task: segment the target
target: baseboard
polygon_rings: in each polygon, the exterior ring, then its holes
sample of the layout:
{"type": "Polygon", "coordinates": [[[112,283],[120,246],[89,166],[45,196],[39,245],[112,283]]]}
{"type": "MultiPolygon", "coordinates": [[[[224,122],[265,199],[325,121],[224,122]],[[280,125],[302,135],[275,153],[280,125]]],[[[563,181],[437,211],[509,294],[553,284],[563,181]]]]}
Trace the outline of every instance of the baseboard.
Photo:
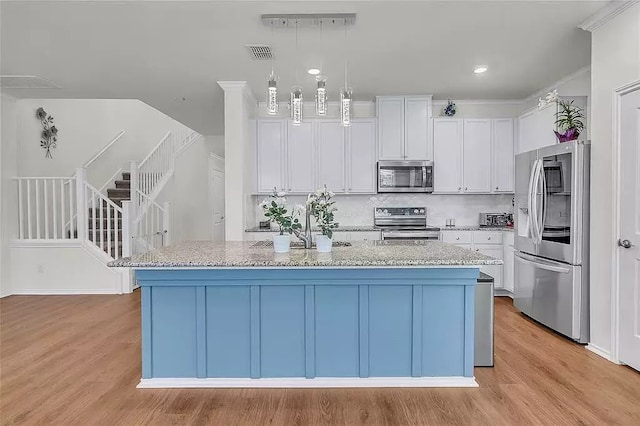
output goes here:
{"type": "Polygon", "coordinates": [[[301,378],[262,378],[258,379],[242,378],[160,378],[142,379],[136,388],[262,388],[358,388],[387,387],[391,388],[414,387],[479,387],[474,377],[458,377],[386,377],[364,378],[315,378],[311,379],[301,378]]]}
{"type": "Polygon", "coordinates": [[[602,357],[611,362],[614,362],[609,351],[599,347],[599,346],[590,343],[586,345],[586,349],[602,357]]]}
{"type": "Polygon", "coordinates": [[[18,289],[13,291],[12,295],[105,295],[122,294],[112,289],[95,289],[90,289],[18,289]]]}
{"type": "Polygon", "coordinates": [[[494,292],[494,296],[499,297],[510,297],[512,300],[513,298],[513,294],[511,291],[504,289],[495,289],[494,292]]]}

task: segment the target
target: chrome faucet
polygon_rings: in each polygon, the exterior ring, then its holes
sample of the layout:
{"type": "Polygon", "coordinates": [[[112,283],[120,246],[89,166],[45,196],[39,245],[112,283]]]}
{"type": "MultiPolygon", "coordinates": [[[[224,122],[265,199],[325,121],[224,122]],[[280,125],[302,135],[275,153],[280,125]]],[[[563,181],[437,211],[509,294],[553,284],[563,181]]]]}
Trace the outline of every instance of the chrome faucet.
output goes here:
{"type": "Polygon", "coordinates": [[[305,222],[304,235],[298,230],[294,230],[294,233],[299,239],[303,241],[305,250],[312,248],[312,236],[310,223],[311,213],[311,209],[307,207],[305,211],[306,213],[306,218],[305,222]]]}

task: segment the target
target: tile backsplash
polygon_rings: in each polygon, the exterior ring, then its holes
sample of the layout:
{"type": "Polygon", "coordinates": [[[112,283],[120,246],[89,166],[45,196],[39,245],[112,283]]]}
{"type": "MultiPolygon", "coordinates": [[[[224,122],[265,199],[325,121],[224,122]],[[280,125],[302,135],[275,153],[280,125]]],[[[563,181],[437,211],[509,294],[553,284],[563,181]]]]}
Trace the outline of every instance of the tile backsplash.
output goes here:
{"type": "MultiPolygon", "coordinates": [[[[495,212],[500,213],[513,213],[513,208],[512,204],[513,194],[493,195],[444,195],[422,194],[375,194],[373,195],[337,195],[335,199],[337,208],[336,219],[339,223],[345,226],[364,226],[373,225],[373,211],[375,207],[427,207],[428,224],[438,226],[445,226],[447,218],[454,218],[456,226],[474,226],[479,224],[479,213],[495,212]]],[[[262,211],[257,205],[266,197],[260,196],[252,196],[255,200],[255,223],[264,219],[262,211]]],[[[296,204],[305,204],[306,196],[287,196],[287,204],[292,207],[296,204]]]]}

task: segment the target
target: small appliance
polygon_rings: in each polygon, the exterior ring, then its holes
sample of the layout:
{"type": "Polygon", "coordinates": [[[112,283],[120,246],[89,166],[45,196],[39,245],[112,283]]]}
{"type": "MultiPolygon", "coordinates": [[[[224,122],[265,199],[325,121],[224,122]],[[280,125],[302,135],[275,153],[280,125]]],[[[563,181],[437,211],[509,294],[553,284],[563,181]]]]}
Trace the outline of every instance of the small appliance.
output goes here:
{"type": "Polygon", "coordinates": [[[415,192],[429,193],[433,192],[433,161],[379,161],[377,169],[377,181],[378,193],[417,193],[415,192]]]}
{"type": "Polygon", "coordinates": [[[510,215],[506,213],[479,213],[479,223],[480,227],[508,227],[510,222],[509,217],[510,215]]]}

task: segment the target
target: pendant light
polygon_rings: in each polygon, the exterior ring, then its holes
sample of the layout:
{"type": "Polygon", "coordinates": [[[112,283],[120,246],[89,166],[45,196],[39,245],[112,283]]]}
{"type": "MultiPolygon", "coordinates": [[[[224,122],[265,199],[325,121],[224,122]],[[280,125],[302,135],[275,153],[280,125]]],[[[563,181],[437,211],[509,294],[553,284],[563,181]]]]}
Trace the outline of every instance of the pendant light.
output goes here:
{"type": "MultiPolygon", "coordinates": [[[[271,63],[271,72],[270,76],[268,80],[267,91],[267,97],[266,101],[267,105],[267,111],[268,115],[278,115],[277,85],[276,78],[274,72],[274,63],[273,54],[272,52],[271,63]]],[[[271,24],[271,43],[273,47],[273,21],[271,24]]]]}
{"type": "MultiPolygon", "coordinates": [[[[326,81],[326,77],[323,75],[318,75],[316,78],[316,100],[315,98],[316,114],[319,116],[326,116],[327,112],[327,102],[326,81]]],[[[320,27],[320,49],[322,50],[323,44],[323,35],[322,20],[321,18],[319,23],[320,27]]],[[[324,69],[324,56],[322,52],[321,57],[322,57],[320,70],[323,71],[324,69]]]]}
{"type": "Polygon", "coordinates": [[[303,108],[303,102],[302,87],[299,86],[298,81],[298,61],[299,57],[298,52],[298,22],[296,19],[295,30],[296,52],[295,78],[296,85],[292,87],[290,95],[290,110],[292,125],[295,126],[299,126],[302,124],[303,108]]]}
{"type": "Polygon", "coordinates": [[[346,19],[344,24],[345,34],[345,72],[344,70],[345,82],[344,87],[340,91],[340,116],[341,122],[343,126],[350,126],[352,117],[352,89],[348,85],[348,53],[347,24],[346,19]]]}

